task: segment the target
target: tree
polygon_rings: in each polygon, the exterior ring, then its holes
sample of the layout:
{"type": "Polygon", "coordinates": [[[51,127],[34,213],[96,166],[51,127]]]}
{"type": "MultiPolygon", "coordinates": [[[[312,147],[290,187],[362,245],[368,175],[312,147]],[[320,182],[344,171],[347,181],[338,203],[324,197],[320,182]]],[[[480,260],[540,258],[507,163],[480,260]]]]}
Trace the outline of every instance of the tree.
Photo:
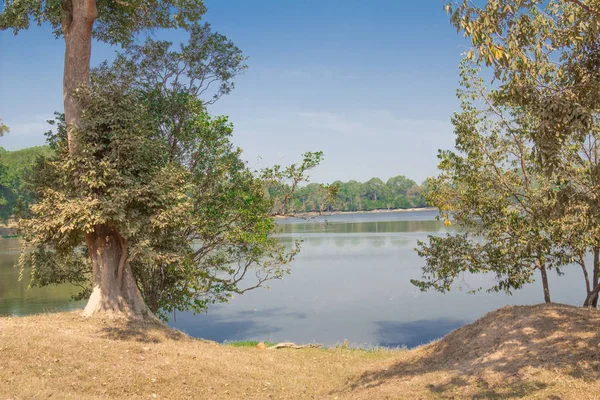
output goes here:
{"type": "Polygon", "coordinates": [[[397,208],[422,207],[424,206],[420,190],[416,188],[416,183],[404,176],[397,176],[389,179],[386,184],[392,194],[392,198],[390,200],[392,207],[397,208]]]}
{"type": "MultiPolygon", "coordinates": [[[[66,46],[63,82],[64,114],[66,134],[66,142],[71,159],[69,164],[77,165],[71,172],[71,178],[76,184],[83,179],[86,161],[84,147],[100,145],[102,143],[81,143],[85,134],[78,134],[85,129],[84,102],[90,96],[77,92],[85,92],[90,84],[90,62],[92,38],[115,45],[128,45],[139,31],[148,29],[167,28],[202,29],[196,25],[206,10],[201,0],[135,0],[123,1],[71,0],[49,1],[27,0],[7,0],[0,16],[0,29],[12,29],[15,34],[29,27],[32,21],[40,25],[47,23],[52,27],[55,36],[64,38],[66,46]]],[[[94,287],[85,311],[88,315],[101,310],[130,312],[137,315],[145,311],[140,293],[137,289],[128,262],[128,241],[121,231],[100,219],[97,223],[85,225],[83,230],[90,252],[94,287]]],[[[217,75],[217,79],[227,86],[223,77],[232,77],[236,72],[217,75]]],[[[229,65],[221,65],[217,62],[216,69],[228,70],[229,65]]]]}
{"type": "Polygon", "coordinates": [[[304,211],[358,211],[362,210],[366,211],[378,209],[421,207],[425,206],[421,187],[417,186],[415,182],[403,176],[391,177],[386,184],[378,178],[373,178],[364,183],[353,181],[345,182],[337,181],[330,185],[324,190],[315,185],[299,189],[292,197],[293,204],[304,211]]]}
{"type": "Polygon", "coordinates": [[[472,46],[466,57],[484,63],[492,69],[495,79],[500,82],[499,90],[502,95],[497,99],[510,105],[524,107],[529,113],[539,115],[538,124],[531,138],[536,146],[536,156],[551,170],[557,162],[556,156],[562,144],[572,136],[582,139],[588,132],[593,123],[593,115],[598,112],[600,80],[597,72],[600,26],[600,6],[596,1],[564,0],[536,1],[497,0],[487,2],[483,7],[469,1],[447,1],[446,8],[451,16],[451,22],[470,39],[472,46]]]}
{"type": "Polygon", "coordinates": [[[0,136],[1,138],[4,134],[9,132],[9,128],[4,124],[2,123],[2,119],[0,116],[0,136]]]}
{"type": "Polygon", "coordinates": [[[386,202],[388,197],[387,188],[382,180],[378,178],[373,178],[365,183],[365,189],[366,205],[367,209],[373,209],[386,208],[387,206],[386,202]]]}
{"type": "MultiPolygon", "coordinates": [[[[232,127],[225,117],[212,118],[207,112],[205,102],[197,98],[194,85],[182,85],[184,77],[193,83],[197,64],[192,62],[183,66],[168,62],[160,70],[167,73],[180,70],[180,78],[163,85],[153,85],[144,69],[165,47],[163,42],[148,41],[145,45],[117,58],[112,65],[105,63],[93,71],[90,89],[78,92],[85,109],[82,120],[85,128],[78,130],[78,154],[74,155],[68,151],[66,122],[58,118],[58,134],[50,138],[58,156],[39,165],[33,185],[37,202],[32,206],[33,216],[21,222],[30,251],[21,253],[21,268],[32,267],[32,285],[44,285],[69,282],[82,286],[81,298],[93,292],[89,285],[90,274],[94,285],[100,278],[108,288],[118,288],[144,301],[127,303],[126,308],[136,316],[151,312],[163,317],[173,310],[204,311],[209,304],[230,300],[231,295],[262,286],[268,280],[281,278],[298,250],[298,244],[287,249],[274,238],[273,202],[264,196],[264,181],[249,169],[240,157],[242,151],[231,144],[232,127]],[[127,253],[106,252],[101,248],[108,245],[127,249],[127,253]],[[106,243],[106,237],[121,238],[124,243],[106,243]],[[116,273],[105,267],[109,262],[117,265],[116,273]],[[96,277],[96,272],[109,272],[106,276],[96,277]],[[103,265],[103,269],[94,269],[95,264],[103,265]],[[116,236],[102,230],[110,229],[116,236]]],[[[321,155],[306,154],[306,167],[290,166],[301,181],[307,169],[316,165],[321,155]]],[[[110,309],[125,309],[120,303],[106,305],[106,301],[122,302],[118,294],[110,293],[105,302],[91,303],[110,309]]]]}
{"type": "Polygon", "coordinates": [[[10,152],[0,147],[0,197],[4,200],[0,211],[0,219],[6,223],[13,214],[19,215],[26,210],[27,206],[31,201],[26,182],[29,175],[38,158],[51,155],[52,151],[46,146],[39,146],[10,152]]]}
{"type": "MultiPolygon", "coordinates": [[[[471,2],[448,2],[446,6],[451,15],[451,22],[470,39],[473,47],[466,56],[484,63],[492,68],[495,77],[500,83],[498,101],[511,106],[518,106],[530,114],[538,116],[536,129],[531,131],[531,138],[538,161],[547,174],[553,174],[559,166],[565,167],[561,154],[567,144],[583,146],[595,127],[600,103],[600,78],[598,72],[600,41],[600,4],[596,1],[567,0],[529,1],[500,0],[487,2],[486,6],[480,7],[471,2]]],[[[595,267],[591,281],[594,288],[600,274],[600,268],[595,267]]],[[[593,209],[594,205],[588,204],[585,209],[593,209]]]]}
{"type": "Polygon", "coordinates": [[[532,150],[528,140],[530,131],[535,122],[530,116],[499,105],[494,100],[496,92],[487,90],[476,69],[463,64],[461,71],[463,79],[459,95],[462,111],[454,116],[452,121],[455,127],[457,152],[440,151],[440,176],[428,180],[427,202],[439,209],[447,225],[455,223],[463,233],[449,234],[444,237],[430,236],[428,243],[418,242],[417,253],[427,261],[423,271],[423,281],[412,281],[423,290],[432,288],[442,292],[448,291],[456,278],[465,273],[493,273],[497,281],[489,291],[511,291],[533,281],[533,275],[536,270],[541,273],[545,302],[551,301],[546,270],[563,266],[566,260],[559,244],[554,241],[552,221],[549,217],[555,206],[555,198],[547,196],[555,187],[531,157],[532,150]]]}
{"type": "Polygon", "coordinates": [[[490,289],[511,291],[532,280],[533,272],[539,270],[543,281],[545,300],[551,301],[545,270],[573,264],[581,266],[586,290],[583,304],[595,306],[598,302],[600,266],[598,219],[599,174],[597,89],[600,82],[598,74],[598,16],[583,3],[566,1],[524,2],[489,1],[483,8],[469,2],[447,4],[453,23],[471,39],[473,48],[467,52],[463,63],[462,112],[454,117],[458,152],[441,152],[440,177],[429,180],[428,199],[440,209],[447,224],[453,222],[466,229],[465,233],[439,238],[431,237],[428,244],[420,243],[417,251],[425,258],[424,280],[412,282],[424,289],[449,290],[453,281],[464,272],[493,272],[498,282],[490,289]],[[487,88],[468,63],[489,65],[495,79],[487,88]]]}
{"type": "Polygon", "coordinates": [[[303,209],[305,206],[306,197],[304,193],[315,191],[322,192],[324,196],[330,195],[332,189],[325,185],[311,184],[310,189],[306,190],[298,189],[299,185],[304,181],[308,181],[305,175],[306,171],[315,167],[321,162],[323,152],[305,153],[302,163],[298,165],[294,164],[285,168],[278,165],[266,169],[262,171],[261,176],[265,184],[264,190],[266,195],[273,203],[273,215],[291,215],[295,212],[300,211],[314,211],[312,210],[303,209]]]}

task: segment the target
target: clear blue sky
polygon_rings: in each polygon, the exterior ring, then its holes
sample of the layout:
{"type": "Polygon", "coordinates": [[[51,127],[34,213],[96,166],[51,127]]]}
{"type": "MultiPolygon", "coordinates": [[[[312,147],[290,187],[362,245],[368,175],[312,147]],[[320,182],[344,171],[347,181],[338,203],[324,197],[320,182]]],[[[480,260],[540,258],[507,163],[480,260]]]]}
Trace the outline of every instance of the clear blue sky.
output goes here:
{"type": "MultiPolygon", "coordinates": [[[[237,79],[235,90],[212,107],[212,113],[228,115],[235,126],[234,143],[244,149],[244,156],[252,166],[289,163],[299,160],[301,152],[319,150],[325,152],[325,161],[312,175],[313,182],[356,179],[363,182],[375,176],[385,180],[394,175],[405,175],[419,182],[436,173],[437,148],[453,148],[454,140],[450,117],[459,105],[455,97],[458,80],[458,62],[466,44],[450,24],[439,0],[402,1],[398,0],[357,1],[353,0],[316,0],[294,1],[270,0],[207,0],[208,13],[205,18],[215,30],[231,38],[249,57],[249,69],[237,79]]],[[[44,143],[45,121],[62,108],[62,74],[64,41],[54,39],[48,27],[35,27],[14,37],[11,32],[0,32],[0,115],[12,131],[0,140],[0,146],[12,150],[44,143]]],[[[116,49],[100,43],[94,43],[92,64],[112,57],[116,49]]],[[[153,36],[176,41],[184,40],[186,36],[178,33],[156,31],[153,36]]]]}

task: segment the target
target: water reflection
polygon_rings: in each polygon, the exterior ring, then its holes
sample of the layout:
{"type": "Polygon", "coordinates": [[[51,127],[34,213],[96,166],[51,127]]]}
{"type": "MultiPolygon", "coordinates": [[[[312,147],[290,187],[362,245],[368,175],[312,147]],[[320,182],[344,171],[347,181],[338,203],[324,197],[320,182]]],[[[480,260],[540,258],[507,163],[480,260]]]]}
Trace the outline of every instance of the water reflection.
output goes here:
{"type": "Polygon", "coordinates": [[[18,239],[0,239],[0,315],[23,315],[48,311],[72,309],[82,306],[82,302],[71,302],[70,297],[77,292],[77,288],[70,285],[49,286],[44,288],[35,288],[27,289],[31,270],[24,270],[23,279],[19,282],[19,271],[15,266],[18,260],[22,242],[18,239]]]}
{"type": "Polygon", "coordinates": [[[281,236],[292,234],[328,234],[332,233],[339,234],[385,233],[402,232],[422,232],[435,233],[443,230],[444,226],[440,222],[435,220],[417,221],[384,221],[362,222],[325,222],[319,221],[300,223],[286,223],[279,226],[281,236]]]}
{"type": "MultiPolygon", "coordinates": [[[[207,314],[180,313],[169,324],[192,335],[218,341],[248,339],[307,343],[316,342],[331,346],[348,339],[352,345],[416,346],[442,336],[449,331],[507,304],[533,304],[542,301],[541,285],[534,283],[510,297],[501,293],[469,295],[458,290],[444,295],[433,292],[423,293],[409,283],[411,278],[419,278],[422,261],[413,250],[418,240],[425,240],[428,234],[442,234],[448,229],[435,219],[436,212],[335,215],[310,221],[282,221],[278,240],[289,245],[296,239],[303,240],[303,249],[292,266],[292,274],[283,280],[270,283],[270,290],[256,290],[235,298],[230,304],[212,307],[207,314]]],[[[67,286],[27,290],[27,281],[18,282],[18,271],[12,268],[18,257],[19,241],[6,239],[0,241],[0,314],[28,314],[50,309],[82,307],[83,303],[74,303],[68,300],[75,289],[67,286]]],[[[569,289],[580,286],[579,270],[566,268],[564,277],[549,276],[554,301],[570,304],[580,304],[580,292],[569,289]]],[[[478,275],[464,278],[469,287],[489,286],[494,277],[478,275]]]]}
{"type": "Polygon", "coordinates": [[[398,347],[405,346],[410,348],[428,343],[464,325],[467,321],[443,318],[432,320],[421,320],[404,322],[392,321],[375,321],[377,328],[375,332],[376,338],[375,342],[384,347],[398,347]]]}

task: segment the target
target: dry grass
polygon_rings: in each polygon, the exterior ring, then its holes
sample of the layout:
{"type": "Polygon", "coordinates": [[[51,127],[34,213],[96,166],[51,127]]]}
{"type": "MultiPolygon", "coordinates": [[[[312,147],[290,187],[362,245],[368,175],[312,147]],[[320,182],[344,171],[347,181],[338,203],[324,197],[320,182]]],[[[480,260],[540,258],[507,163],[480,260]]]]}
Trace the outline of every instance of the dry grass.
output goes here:
{"type": "Polygon", "coordinates": [[[49,314],[26,317],[0,318],[0,399],[162,399],[427,399],[498,398],[592,399],[600,397],[599,368],[600,312],[562,305],[537,305],[500,309],[432,344],[408,351],[360,351],[343,349],[265,350],[227,346],[192,338],[158,324],[103,318],[83,319],[77,312],[49,314]]]}

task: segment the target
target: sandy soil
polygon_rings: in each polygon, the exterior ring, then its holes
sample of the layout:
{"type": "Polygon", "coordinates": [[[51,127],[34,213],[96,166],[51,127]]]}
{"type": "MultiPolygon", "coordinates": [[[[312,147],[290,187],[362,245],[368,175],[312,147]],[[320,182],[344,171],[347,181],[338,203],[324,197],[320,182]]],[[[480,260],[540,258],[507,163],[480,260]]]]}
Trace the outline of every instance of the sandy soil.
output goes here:
{"type": "Polygon", "coordinates": [[[281,399],[497,399],[523,398],[562,399],[600,399],[600,357],[598,353],[600,342],[600,315],[597,311],[562,305],[537,305],[503,308],[493,312],[472,324],[456,330],[441,340],[413,350],[292,349],[270,350],[225,346],[212,342],[194,339],[160,324],[129,321],[117,318],[83,318],[76,312],[0,318],[0,399],[281,399]]]}

